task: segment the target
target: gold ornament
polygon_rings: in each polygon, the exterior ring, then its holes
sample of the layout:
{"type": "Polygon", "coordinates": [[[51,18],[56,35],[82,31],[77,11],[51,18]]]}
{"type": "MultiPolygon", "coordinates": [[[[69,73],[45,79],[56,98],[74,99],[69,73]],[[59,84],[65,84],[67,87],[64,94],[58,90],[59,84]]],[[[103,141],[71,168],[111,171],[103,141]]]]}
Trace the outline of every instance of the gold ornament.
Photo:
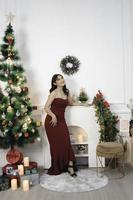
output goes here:
{"type": "Polygon", "coordinates": [[[28,115],[26,118],[26,121],[29,125],[31,123],[31,119],[28,115]]]}
{"type": "Polygon", "coordinates": [[[12,65],[13,63],[13,62],[9,56],[6,61],[7,64],[12,65]]]}
{"type": "Polygon", "coordinates": [[[12,112],[12,110],[13,110],[11,106],[8,106],[7,111],[8,112],[12,112]]]}
{"type": "Polygon", "coordinates": [[[27,127],[27,123],[24,123],[23,125],[23,129],[26,130],[27,130],[28,126],[27,127]]]}
{"type": "Polygon", "coordinates": [[[37,128],[38,126],[39,128],[42,124],[42,122],[38,121],[36,123],[37,128]]]}
{"type": "Polygon", "coordinates": [[[0,53],[0,60],[1,62],[5,59],[4,58],[1,52],[0,53]]]}
{"type": "Polygon", "coordinates": [[[41,138],[39,137],[38,136],[36,140],[39,142],[41,141],[41,138]]]}
{"type": "Polygon", "coordinates": [[[21,93],[21,88],[20,87],[16,87],[15,90],[17,93],[21,93]]]}
{"type": "Polygon", "coordinates": [[[13,83],[12,80],[9,80],[8,83],[11,84],[13,83]]]}

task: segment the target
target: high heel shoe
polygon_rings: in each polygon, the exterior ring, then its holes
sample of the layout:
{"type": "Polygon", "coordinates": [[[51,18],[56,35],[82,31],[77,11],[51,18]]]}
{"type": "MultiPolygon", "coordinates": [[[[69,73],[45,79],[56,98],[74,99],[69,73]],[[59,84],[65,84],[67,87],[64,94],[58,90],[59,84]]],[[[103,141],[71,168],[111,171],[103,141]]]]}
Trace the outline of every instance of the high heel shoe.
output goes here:
{"type": "Polygon", "coordinates": [[[72,165],[68,165],[68,173],[71,175],[69,176],[76,177],[77,175],[74,170],[74,166],[72,165]],[[72,168],[74,172],[69,171],[69,168],[72,168]]]}

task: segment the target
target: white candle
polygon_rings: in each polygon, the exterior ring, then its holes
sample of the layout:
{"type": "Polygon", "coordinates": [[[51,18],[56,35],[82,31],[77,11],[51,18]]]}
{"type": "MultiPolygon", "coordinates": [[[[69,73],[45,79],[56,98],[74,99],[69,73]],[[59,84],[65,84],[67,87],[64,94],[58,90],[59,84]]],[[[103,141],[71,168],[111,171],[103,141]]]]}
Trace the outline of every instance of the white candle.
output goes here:
{"type": "Polygon", "coordinates": [[[23,187],[23,191],[29,191],[29,180],[23,180],[22,187],[23,187]]]}
{"type": "Polygon", "coordinates": [[[81,135],[78,135],[78,142],[81,143],[83,142],[83,135],[79,134],[81,135]]]}
{"type": "Polygon", "coordinates": [[[11,179],[11,188],[12,190],[16,190],[17,188],[17,179],[11,179]]]}
{"type": "Polygon", "coordinates": [[[22,165],[18,165],[18,172],[20,176],[24,175],[24,166],[22,165]]]}
{"type": "Polygon", "coordinates": [[[29,167],[29,157],[24,157],[24,161],[23,159],[24,163],[25,168],[26,167],[29,167]]]}

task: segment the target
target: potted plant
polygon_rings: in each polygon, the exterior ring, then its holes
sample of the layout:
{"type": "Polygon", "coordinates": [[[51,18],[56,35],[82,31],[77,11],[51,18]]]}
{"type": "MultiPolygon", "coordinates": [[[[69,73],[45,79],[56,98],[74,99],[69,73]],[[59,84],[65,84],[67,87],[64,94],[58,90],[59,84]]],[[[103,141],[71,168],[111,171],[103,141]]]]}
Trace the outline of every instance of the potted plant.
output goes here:
{"type": "MultiPolygon", "coordinates": [[[[113,142],[117,140],[117,134],[119,131],[116,126],[118,122],[118,116],[115,115],[111,112],[109,103],[106,101],[103,95],[100,90],[99,90],[95,97],[93,99],[93,103],[95,110],[95,115],[97,118],[97,122],[99,125],[99,131],[100,135],[99,142],[113,142]]],[[[105,164],[106,166],[109,161],[109,159],[106,158],[105,160],[105,164]]],[[[112,168],[114,168],[114,162],[111,163],[112,168]]]]}
{"type": "Polygon", "coordinates": [[[97,123],[99,124],[100,130],[99,128],[100,136],[99,142],[111,142],[116,141],[117,138],[117,134],[119,131],[116,126],[118,122],[118,116],[115,115],[111,112],[109,103],[106,101],[103,95],[99,90],[95,97],[93,99],[93,103],[95,110],[95,115],[97,118],[97,123]]]}

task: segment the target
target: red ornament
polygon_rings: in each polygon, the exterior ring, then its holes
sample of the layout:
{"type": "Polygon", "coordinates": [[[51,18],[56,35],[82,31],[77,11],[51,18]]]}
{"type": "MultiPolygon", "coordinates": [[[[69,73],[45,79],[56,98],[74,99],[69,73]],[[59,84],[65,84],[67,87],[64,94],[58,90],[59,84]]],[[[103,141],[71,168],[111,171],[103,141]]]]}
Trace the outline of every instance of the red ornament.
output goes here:
{"type": "Polygon", "coordinates": [[[8,175],[9,173],[10,172],[11,174],[10,170],[9,169],[17,170],[16,169],[18,168],[17,164],[6,164],[3,168],[2,166],[2,170],[4,174],[8,175]]]}
{"type": "Polygon", "coordinates": [[[25,133],[24,134],[24,135],[26,138],[29,137],[29,133],[27,132],[25,133]]]}
{"type": "Polygon", "coordinates": [[[19,150],[15,149],[10,149],[7,154],[6,157],[7,161],[12,164],[21,163],[23,159],[23,155],[19,150]]]}
{"type": "Polygon", "coordinates": [[[27,87],[23,87],[22,90],[24,92],[28,92],[28,88],[27,87]]]}
{"type": "Polygon", "coordinates": [[[11,44],[12,44],[14,38],[12,36],[8,36],[6,37],[10,45],[11,44]]]}
{"type": "Polygon", "coordinates": [[[13,83],[12,80],[9,80],[8,83],[11,84],[13,83]]]}
{"type": "Polygon", "coordinates": [[[104,101],[104,106],[106,107],[110,107],[109,103],[106,101],[104,101]]]}

